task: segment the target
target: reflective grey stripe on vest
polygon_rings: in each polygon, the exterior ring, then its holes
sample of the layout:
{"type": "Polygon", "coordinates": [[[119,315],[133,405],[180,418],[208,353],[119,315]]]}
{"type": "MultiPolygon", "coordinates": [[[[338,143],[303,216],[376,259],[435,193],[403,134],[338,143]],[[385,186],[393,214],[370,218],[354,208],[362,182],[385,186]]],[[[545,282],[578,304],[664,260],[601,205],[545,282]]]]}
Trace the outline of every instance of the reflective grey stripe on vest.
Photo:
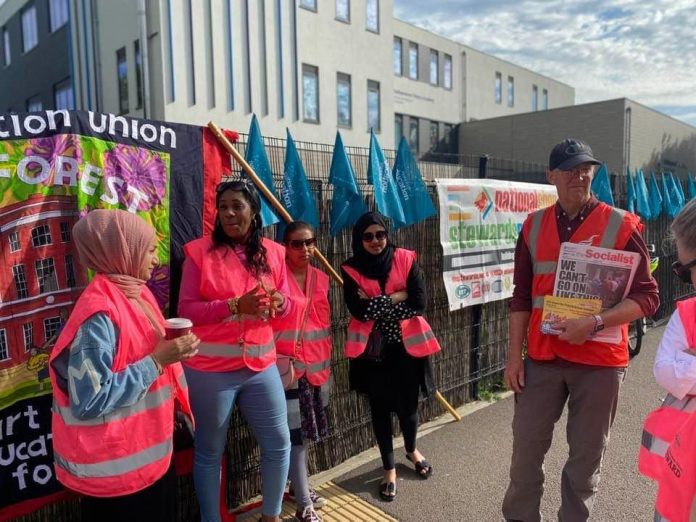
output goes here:
{"type": "Polygon", "coordinates": [[[529,244],[528,245],[533,265],[536,260],[536,247],[541,227],[543,215],[546,209],[542,209],[533,213],[531,217],[532,221],[530,232],[528,239],[529,244]]]}
{"type": "Polygon", "coordinates": [[[260,357],[268,353],[274,349],[275,344],[272,342],[264,345],[247,345],[241,346],[238,344],[224,344],[200,343],[198,347],[199,354],[212,357],[235,358],[241,357],[245,354],[252,357],[260,357]]]}
{"type": "Polygon", "coordinates": [[[533,263],[533,275],[555,274],[557,266],[557,261],[545,261],[543,262],[537,262],[533,263]]]}
{"type": "Polygon", "coordinates": [[[600,242],[600,247],[609,248],[614,248],[615,246],[619,231],[621,227],[625,213],[623,209],[612,208],[611,211],[608,223],[605,229],[600,242]]]}
{"type": "Polygon", "coordinates": [[[172,395],[170,386],[162,386],[162,387],[146,394],[144,398],[131,406],[119,408],[111,413],[107,415],[92,419],[88,419],[82,420],[73,415],[70,407],[60,407],[54,399],[53,403],[53,412],[60,416],[65,424],[69,426],[89,426],[100,425],[123,419],[145,411],[155,409],[170,400],[172,395]]]}
{"type": "Polygon", "coordinates": [[[177,381],[181,389],[184,390],[188,389],[188,387],[184,372],[182,371],[177,378],[177,381]]]}
{"type": "Polygon", "coordinates": [[[123,475],[134,471],[156,462],[168,456],[172,450],[172,437],[163,442],[136,453],[123,457],[115,459],[103,461],[98,463],[76,463],[70,462],[53,450],[56,464],[72,475],[79,478],[103,478],[123,475]]]}
{"type": "Polygon", "coordinates": [[[305,365],[301,360],[295,360],[294,363],[295,368],[299,370],[305,370],[310,373],[316,373],[324,370],[330,368],[331,364],[331,360],[326,360],[316,363],[305,365]]]}
{"type": "Polygon", "coordinates": [[[686,413],[693,413],[696,409],[696,396],[687,396],[681,399],[677,399],[676,397],[669,393],[665,398],[662,405],[663,408],[670,408],[685,412],[686,413]]]}
{"type": "Polygon", "coordinates": [[[668,448],[669,444],[668,442],[658,438],[653,435],[647,431],[643,430],[642,436],[641,445],[646,448],[649,452],[657,455],[661,457],[664,457],[668,448]]]}
{"type": "Polygon", "coordinates": [[[404,340],[404,345],[406,348],[423,343],[435,338],[435,334],[430,330],[425,332],[411,336],[404,340]]]}
{"type": "Polygon", "coordinates": [[[654,518],[653,522],[669,522],[669,520],[668,519],[663,517],[656,509],[654,513],[654,518]]]}
{"type": "Polygon", "coordinates": [[[535,308],[539,309],[543,309],[544,301],[544,296],[537,296],[532,298],[532,307],[535,308]]]}
{"type": "Polygon", "coordinates": [[[352,331],[348,331],[347,336],[347,342],[354,342],[366,344],[368,341],[368,336],[363,334],[359,332],[352,331]]]}
{"type": "MultiPolygon", "coordinates": [[[[324,328],[326,329],[321,329],[309,331],[304,333],[303,340],[309,341],[313,341],[320,340],[328,338],[331,334],[330,328],[324,328]]],[[[299,330],[284,330],[276,335],[276,341],[295,341],[299,334],[299,330]]]]}

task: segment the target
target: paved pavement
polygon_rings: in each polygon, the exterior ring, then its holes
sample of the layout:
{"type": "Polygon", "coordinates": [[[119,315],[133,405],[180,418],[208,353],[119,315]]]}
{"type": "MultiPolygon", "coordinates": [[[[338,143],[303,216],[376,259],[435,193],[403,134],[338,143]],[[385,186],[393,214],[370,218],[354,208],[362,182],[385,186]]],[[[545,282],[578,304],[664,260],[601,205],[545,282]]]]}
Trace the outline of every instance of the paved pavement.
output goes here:
{"type": "MultiPolygon", "coordinates": [[[[386,503],[379,500],[377,489],[381,476],[379,460],[375,449],[346,464],[350,466],[362,460],[362,464],[356,466],[337,477],[335,471],[332,477],[335,483],[403,522],[440,521],[501,521],[500,505],[506,488],[511,450],[511,426],[513,399],[508,395],[496,402],[467,415],[458,423],[449,421],[447,416],[439,420],[441,426],[419,437],[419,448],[434,466],[435,473],[427,482],[418,478],[408,464],[402,449],[397,449],[398,496],[394,502],[386,503]]],[[[604,459],[601,484],[592,517],[593,521],[653,521],[654,484],[638,474],[636,463],[643,419],[649,411],[656,407],[664,394],[654,382],[651,369],[656,347],[664,328],[656,328],[646,335],[641,354],[633,360],[623,387],[617,417],[612,431],[610,444],[604,459]]],[[[555,520],[560,500],[560,472],[567,456],[564,415],[557,425],[553,443],[546,460],[546,491],[542,504],[543,519],[555,520]]],[[[470,404],[464,410],[473,409],[470,404]]]]}

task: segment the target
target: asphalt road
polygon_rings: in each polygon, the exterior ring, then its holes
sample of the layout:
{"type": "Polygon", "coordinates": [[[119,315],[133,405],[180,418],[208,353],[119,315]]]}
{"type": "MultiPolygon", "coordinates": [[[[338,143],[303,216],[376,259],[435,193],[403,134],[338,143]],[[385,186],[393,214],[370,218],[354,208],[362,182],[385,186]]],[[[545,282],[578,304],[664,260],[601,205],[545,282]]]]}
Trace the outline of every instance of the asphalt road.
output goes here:
{"type": "MultiPolygon", "coordinates": [[[[426,482],[417,477],[408,463],[402,449],[396,450],[398,480],[396,501],[384,504],[378,497],[377,489],[381,476],[380,461],[374,460],[347,473],[336,480],[338,484],[404,522],[438,521],[502,521],[500,507],[507,483],[512,442],[511,425],[514,399],[506,397],[463,418],[460,423],[451,422],[419,439],[418,447],[434,466],[435,474],[426,482]]],[[[657,407],[664,394],[654,381],[652,367],[656,347],[664,328],[656,328],[646,335],[640,355],[633,360],[622,388],[620,402],[608,449],[604,459],[600,486],[591,521],[652,521],[656,488],[652,483],[637,472],[637,457],[643,420],[648,412],[657,407]]],[[[545,520],[555,520],[560,501],[560,474],[567,455],[564,415],[556,426],[553,444],[546,458],[546,489],[542,504],[542,513],[545,520]]]]}

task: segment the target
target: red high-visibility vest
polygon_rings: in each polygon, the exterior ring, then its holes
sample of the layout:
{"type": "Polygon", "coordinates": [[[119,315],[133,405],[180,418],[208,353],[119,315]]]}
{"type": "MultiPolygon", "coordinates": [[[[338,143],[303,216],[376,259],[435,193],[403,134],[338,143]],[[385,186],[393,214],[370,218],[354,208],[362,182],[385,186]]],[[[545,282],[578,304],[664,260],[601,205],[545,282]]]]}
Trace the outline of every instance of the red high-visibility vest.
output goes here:
{"type": "MultiPolygon", "coordinates": [[[[217,372],[238,370],[246,367],[254,371],[261,371],[275,363],[276,355],[271,321],[248,316],[241,316],[227,321],[203,325],[194,324],[193,331],[201,340],[198,354],[184,363],[198,371],[210,371],[217,372]]],[[[232,248],[226,247],[216,248],[209,236],[186,243],[184,247],[185,254],[195,263],[201,274],[199,289],[202,299],[210,301],[223,300],[241,296],[254,288],[259,282],[245,267],[232,248]]],[[[259,277],[267,287],[277,289],[281,282],[279,268],[284,266],[285,250],[283,246],[265,238],[262,243],[266,249],[266,258],[272,272],[259,277]]]]}
{"type": "MultiPolygon", "coordinates": [[[[170,464],[172,452],[174,413],[174,400],[178,401],[185,412],[192,417],[184,375],[181,365],[177,363],[167,366],[163,374],[154,381],[143,398],[131,406],[119,408],[101,418],[82,420],[77,418],[71,413],[69,391],[59,386],[53,367],[49,365],[54,397],[52,418],[53,444],[57,479],[70,489],[95,497],[107,497],[127,495],[144,489],[163,476],[170,464]]],[[[106,313],[119,333],[112,369],[115,373],[151,354],[159,338],[143,311],[104,276],[98,274],[82,293],[58,339],[50,357],[51,362],[64,350],[69,348],[79,328],[89,317],[98,312],[106,313]]],[[[145,286],[141,295],[150,304],[164,329],[164,322],[155,299],[145,286]]]]}
{"type": "MultiPolygon", "coordinates": [[[[665,458],[669,445],[673,442],[675,435],[696,411],[696,395],[688,395],[680,400],[668,393],[660,407],[650,413],[645,419],[639,453],[638,466],[641,473],[655,480],[659,480],[664,470],[665,458]]],[[[680,317],[686,336],[688,347],[696,348],[696,298],[691,298],[677,303],[677,312],[680,317]]]]}
{"type": "MultiPolygon", "coordinates": [[[[440,346],[428,322],[421,316],[416,316],[412,318],[400,321],[403,343],[408,354],[414,357],[424,357],[440,351],[440,346]]],[[[415,252],[405,249],[395,248],[391,269],[385,285],[385,294],[389,295],[395,292],[406,290],[408,276],[416,257],[415,252]]],[[[345,354],[348,358],[358,358],[364,351],[375,321],[360,321],[352,316],[348,326],[345,354]]],[[[376,297],[382,295],[378,280],[363,277],[356,269],[346,265],[342,265],[345,271],[369,297],[376,297]]]]}
{"type": "Polygon", "coordinates": [[[319,386],[325,383],[328,379],[330,371],[332,343],[331,332],[330,307],[328,299],[329,279],[325,273],[309,265],[307,272],[304,292],[288,269],[290,296],[293,302],[293,310],[287,317],[274,323],[276,349],[278,353],[292,357],[296,375],[299,379],[303,374],[312,385],[319,386]],[[307,312],[308,299],[306,295],[310,288],[312,278],[315,279],[310,308],[307,312]],[[302,326],[306,314],[307,318],[302,328],[302,326]]]}
{"type": "MultiPolygon", "coordinates": [[[[527,353],[530,358],[536,360],[551,360],[557,357],[573,362],[584,364],[611,367],[624,367],[628,365],[628,352],[627,347],[628,325],[621,326],[622,340],[616,344],[588,340],[578,346],[561,340],[556,336],[541,334],[541,321],[544,296],[553,294],[556,266],[560,251],[560,240],[558,235],[555,211],[555,204],[530,214],[523,224],[522,232],[532,259],[533,268],[532,291],[532,307],[527,336],[527,353]]],[[[610,206],[600,202],[590,213],[570,238],[572,243],[586,243],[595,246],[620,250],[624,248],[634,230],[642,230],[639,218],[633,214],[610,206]]]]}

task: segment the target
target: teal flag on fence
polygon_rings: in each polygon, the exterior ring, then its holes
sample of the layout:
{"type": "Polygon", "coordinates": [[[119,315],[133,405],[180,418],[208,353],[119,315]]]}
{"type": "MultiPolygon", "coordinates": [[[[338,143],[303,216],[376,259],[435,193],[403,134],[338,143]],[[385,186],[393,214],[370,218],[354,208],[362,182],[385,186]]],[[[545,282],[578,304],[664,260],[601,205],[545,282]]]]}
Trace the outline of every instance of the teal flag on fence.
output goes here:
{"type": "Polygon", "coordinates": [[[679,204],[681,210],[686,202],[686,198],[681,181],[678,176],[672,174],[672,179],[677,190],[679,198],[679,204]]]}
{"type": "Polygon", "coordinates": [[[634,213],[636,212],[636,191],[632,175],[629,168],[627,168],[626,175],[627,197],[626,204],[626,208],[629,212],[634,213]]]}
{"type": "Polygon", "coordinates": [[[680,184],[677,177],[673,175],[670,171],[668,174],[670,185],[672,201],[675,202],[678,208],[677,213],[680,211],[684,204],[684,200],[679,186],[680,184]]]}
{"type": "MultiPolygon", "coordinates": [[[[288,129],[287,134],[287,140],[283,182],[281,192],[281,202],[294,221],[303,220],[316,228],[319,224],[318,212],[315,199],[294,141],[288,129]]],[[[285,230],[286,224],[282,222],[278,224],[277,237],[281,241],[285,230]]]]}
{"type": "Polygon", "coordinates": [[[676,193],[676,189],[670,179],[669,173],[662,173],[662,179],[661,179],[663,199],[662,200],[662,208],[666,215],[671,218],[675,217],[679,210],[678,200],[678,196],[676,193]]]}
{"type": "Polygon", "coordinates": [[[602,164],[596,172],[591,185],[591,189],[599,201],[603,202],[614,207],[614,201],[609,179],[608,172],[606,164],[602,164]]]}
{"type": "Polygon", "coordinates": [[[405,226],[414,224],[424,220],[436,214],[436,210],[421,176],[418,166],[411,152],[406,139],[402,137],[399,145],[394,167],[393,173],[404,214],[405,226]]]}
{"type": "Polygon", "coordinates": [[[691,172],[689,172],[688,175],[688,186],[689,200],[696,198],[696,182],[695,184],[694,178],[691,172]]]}
{"type": "Polygon", "coordinates": [[[652,214],[648,196],[648,191],[643,172],[636,168],[636,209],[639,215],[645,220],[649,220],[652,218],[652,214]]]}
{"type": "MultiPolygon", "coordinates": [[[[266,152],[257,118],[254,113],[251,121],[245,155],[245,159],[271,193],[277,197],[273,180],[273,175],[269,160],[266,152]]],[[[272,207],[263,195],[260,192],[261,200],[261,217],[263,226],[269,226],[280,221],[272,207]]]]}
{"type": "Polygon", "coordinates": [[[376,205],[379,212],[392,220],[394,228],[399,228],[405,226],[405,220],[404,213],[398,194],[394,177],[392,176],[390,167],[385,158],[374,131],[371,131],[370,142],[370,148],[368,164],[368,181],[374,186],[374,196],[376,205]]]}
{"type": "Polygon", "coordinates": [[[651,219],[655,219],[661,215],[662,209],[662,202],[663,200],[654,172],[651,172],[650,179],[650,183],[649,188],[648,197],[651,213],[651,219]]]}
{"type": "Polygon", "coordinates": [[[329,183],[333,185],[333,195],[330,214],[330,234],[334,237],[340,230],[352,226],[363,213],[367,212],[367,208],[357,182],[353,168],[346,152],[339,132],[337,132],[330,170],[329,183]]]}

